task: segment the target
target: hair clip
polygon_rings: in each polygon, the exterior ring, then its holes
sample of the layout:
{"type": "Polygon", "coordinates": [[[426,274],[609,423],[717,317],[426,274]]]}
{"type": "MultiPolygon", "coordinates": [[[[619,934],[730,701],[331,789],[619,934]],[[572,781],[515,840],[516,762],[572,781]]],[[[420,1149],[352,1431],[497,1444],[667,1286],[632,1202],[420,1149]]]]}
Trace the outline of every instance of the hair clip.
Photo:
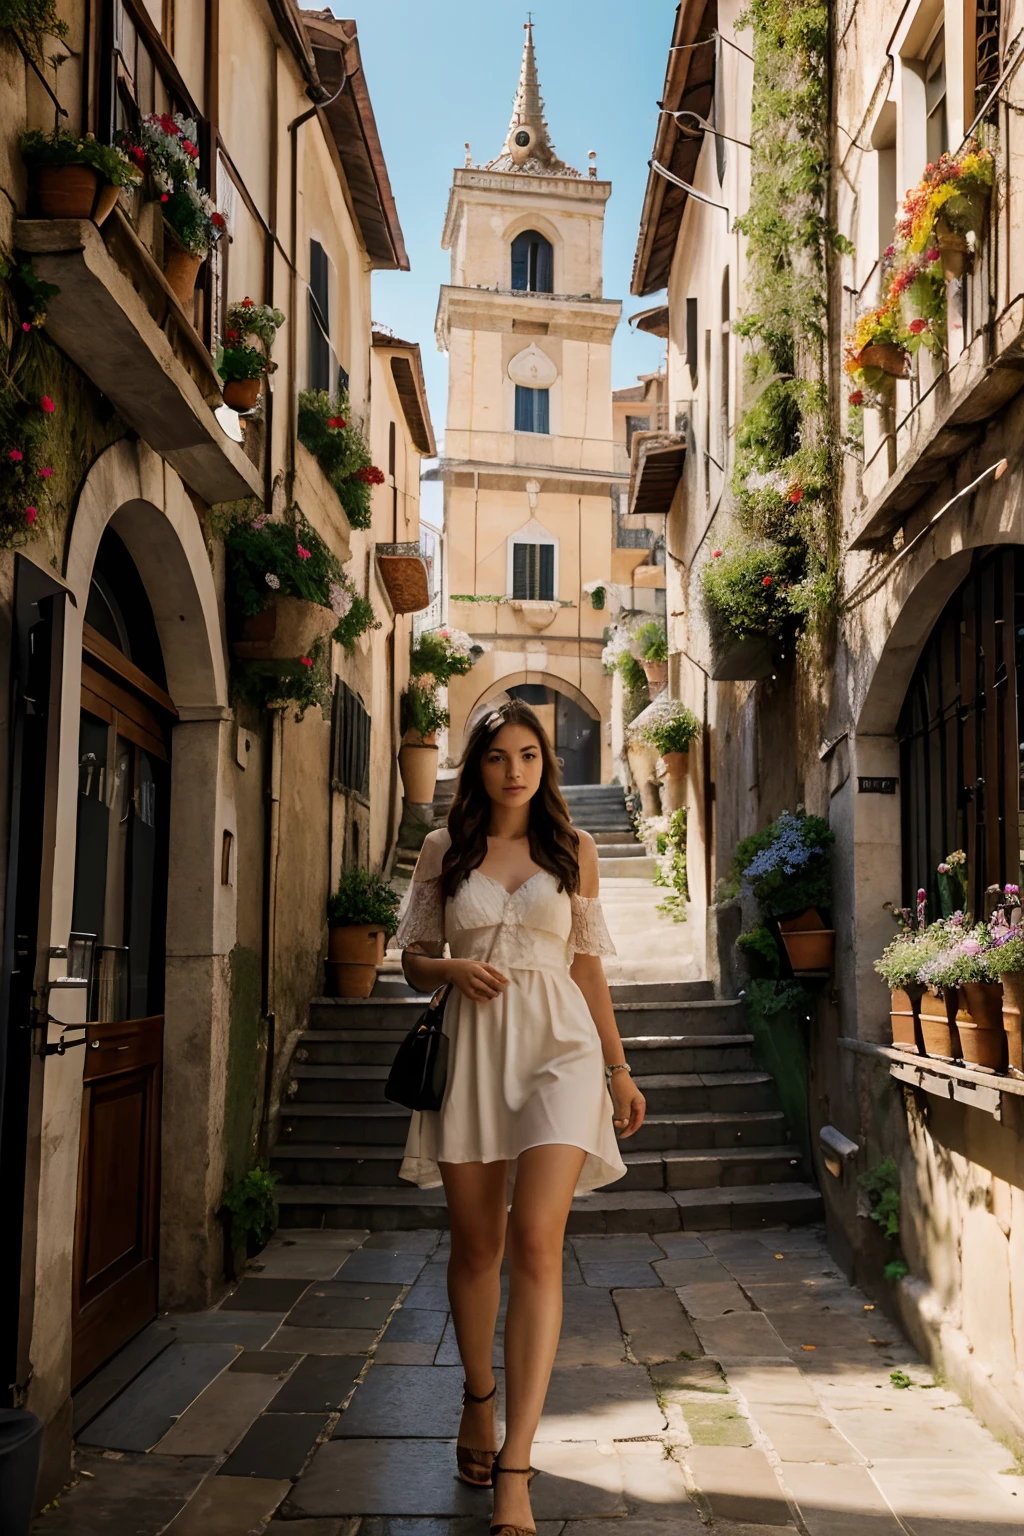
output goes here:
{"type": "Polygon", "coordinates": [[[504,724],[504,716],[500,710],[493,710],[484,723],[487,729],[492,731],[504,724]]]}

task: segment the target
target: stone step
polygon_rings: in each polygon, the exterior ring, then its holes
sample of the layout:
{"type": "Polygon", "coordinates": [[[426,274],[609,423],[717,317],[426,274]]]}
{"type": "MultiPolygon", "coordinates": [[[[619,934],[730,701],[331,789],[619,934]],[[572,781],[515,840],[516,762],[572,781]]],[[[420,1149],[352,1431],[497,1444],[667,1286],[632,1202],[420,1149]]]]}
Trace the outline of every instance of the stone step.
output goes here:
{"type": "Polygon", "coordinates": [[[598,844],[598,853],[601,864],[608,860],[620,860],[626,858],[642,858],[647,856],[645,845],[638,841],[603,841],[598,844]]]}
{"type": "MultiPolygon", "coordinates": [[[[742,1032],[744,1020],[742,1001],[699,997],[648,1001],[641,997],[620,999],[613,993],[613,1003],[620,1032],[634,1037],[660,1035],[674,1038],[680,1035],[730,1034],[742,1032]]],[[[412,1027],[427,1004],[427,997],[411,992],[407,994],[361,999],[316,999],[310,1009],[309,1029],[304,1036],[327,1034],[355,1040],[357,1035],[365,1035],[367,1039],[391,1037],[391,1032],[399,1031],[399,1038],[412,1027]]]]}
{"type": "Polygon", "coordinates": [[[293,1101],[282,1105],[279,1123],[277,1148],[314,1143],[354,1143],[396,1147],[404,1146],[412,1113],[404,1107],[387,1102],[370,1106],[348,1103],[301,1103],[293,1101]]]}
{"type": "MultiPolygon", "coordinates": [[[[595,831],[591,830],[591,835],[600,849],[609,844],[616,844],[620,841],[618,833],[614,830],[606,831],[595,831]]],[[[636,842],[635,835],[631,825],[632,841],[636,842]]],[[[636,845],[642,847],[641,843],[636,845]]]]}
{"type": "MultiPolygon", "coordinates": [[[[651,1074],[741,1069],[752,1065],[750,1049],[754,1037],[740,1033],[718,1034],[708,1031],[699,1033],[641,1035],[623,1034],[622,1038],[627,1060],[635,1072],[651,1074]]],[[[375,1030],[311,1030],[301,1036],[293,1057],[292,1076],[300,1080],[310,1073],[323,1072],[326,1078],[343,1077],[348,1069],[376,1067],[385,1078],[403,1037],[403,1031],[382,1028],[375,1030]]]]}
{"type": "MultiPolygon", "coordinates": [[[[821,1194],[809,1184],[789,1182],[705,1190],[603,1192],[577,1197],[569,1215],[568,1230],[571,1234],[720,1230],[747,1230],[784,1224],[797,1225],[819,1220],[822,1212],[821,1194]]],[[[305,1186],[280,1184],[276,1191],[282,1227],[367,1228],[374,1231],[448,1228],[447,1213],[443,1190],[419,1190],[411,1186],[392,1189],[367,1186],[305,1186]]]]}
{"type": "Polygon", "coordinates": [[[657,870],[656,860],[645,853],[641,856],[625,858],[600,856],[598,860],[599,868],[599,876],[602,880],[614,878],[646,878],[652,881],[657,870]]]}
{"type": "Polygon", "coordinates": [[[773,1077],[769,1073],[755,1069],[712,1072],[640,1074],[635,1078],[646,1098],[648,1113],[653,1115],[704,1112],[733,1112],[777,1108],[773,1077]]]}
{"type": "MultiPolygon", "coordinates": [[[[706,1149],[651,1149],[622,1151],[627,1173],[613,1185],[624,1190],[694,1189],[786,1181],[800,1177],[800,1160],[789,1146],[752,1146],[744,1148],[706,1149]]],[[[271,1166],[289,1185],[399,1187],[399,1172],[404,1147],[398,1144],[305,1142],[289,1144],[281,1143],[272,1150],[271,1166]]]]}

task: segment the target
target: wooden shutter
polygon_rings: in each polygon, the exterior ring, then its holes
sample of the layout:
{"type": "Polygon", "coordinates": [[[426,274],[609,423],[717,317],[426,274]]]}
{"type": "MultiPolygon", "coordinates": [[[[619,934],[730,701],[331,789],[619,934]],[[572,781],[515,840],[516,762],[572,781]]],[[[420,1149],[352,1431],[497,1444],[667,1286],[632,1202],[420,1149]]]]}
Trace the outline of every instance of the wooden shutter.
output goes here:
{"type": "Polygon", "coordinates": [[[548,434],[550,429],[549,422],[549,391],[545,389],[533,390],[534,420],[533,430],[539,433],[548,434]]]}
{"type": "Polygon", "coordinates": [[[369,797],[369,775],[371,718],[358,696],[340,679],[336,679],[332,713],[332,779],[334,788],[353,792],[365,798],[369,797]]]}
{"type": "Polygon", "coordinates": [[[542,544],[536,547],[538,552],[538,588],[535,596],[542,599],[554,599],[555,595],[554,586],[554,544],[542,544]]]}
{"type": "Polygon", "coordinates": [[[315,391],[329,391],[333,388],[329,318],[329,266],[326,252],[318,241],[310,240],[309,332],[309,387],[315,391]]]}
{"type": "Polygon", "coordinates": [[[511,247],[511,288],[515,291],[527,291],[529,284],[529,232],[523,232],[513,240],[511,247]]]}
{"type": "Polygon", "coordinates": [[[541,236],[537,236],[535,281],[534,291],[542,293],[551,293],[553,289],[553,253],[551,244],[541,236]]]}
{"type": "Polygon", "coordinates": [[[513,547],[513,597],[519,599],[527,599],[531,596],[530,589],[530,579],[531,557],[535,546],[520,543],[516,543],[513,547]]]}

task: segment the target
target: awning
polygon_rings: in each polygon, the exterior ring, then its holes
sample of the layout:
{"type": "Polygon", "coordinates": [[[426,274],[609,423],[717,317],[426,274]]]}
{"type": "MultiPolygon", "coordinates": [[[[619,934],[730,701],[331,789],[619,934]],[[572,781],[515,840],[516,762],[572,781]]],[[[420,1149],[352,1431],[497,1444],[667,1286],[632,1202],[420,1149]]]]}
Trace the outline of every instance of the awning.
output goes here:
{"type": "Polygon", "coordinates": [[[667,340],[669,336],[669,305],[665,303],[640,312],[630,317],[629,322],[630,326],[636,330],[645,332],[667,340]]]}
{"type": "Polygon", "coordinates": [[[637,432],[632,439],[628,513],[634,515],[667,514],[683,471],[688,441],[687,433],[637,432]]]}

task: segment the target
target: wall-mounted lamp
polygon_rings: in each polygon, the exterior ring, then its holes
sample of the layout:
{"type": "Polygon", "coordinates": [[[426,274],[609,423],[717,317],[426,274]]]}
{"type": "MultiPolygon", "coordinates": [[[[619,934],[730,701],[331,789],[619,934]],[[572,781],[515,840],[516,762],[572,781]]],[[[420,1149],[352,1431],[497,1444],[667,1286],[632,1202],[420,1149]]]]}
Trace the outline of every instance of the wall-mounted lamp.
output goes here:
{"type": "Polygon", "coordinates": [[[699,201],[708,205],[722,210],[731,218],[731,213],[727,206],[715,201],[689,184],[685,183],[657,161],[652,159],[648,163],[650,168],[674,185],[685,191],[699,201]]]}

